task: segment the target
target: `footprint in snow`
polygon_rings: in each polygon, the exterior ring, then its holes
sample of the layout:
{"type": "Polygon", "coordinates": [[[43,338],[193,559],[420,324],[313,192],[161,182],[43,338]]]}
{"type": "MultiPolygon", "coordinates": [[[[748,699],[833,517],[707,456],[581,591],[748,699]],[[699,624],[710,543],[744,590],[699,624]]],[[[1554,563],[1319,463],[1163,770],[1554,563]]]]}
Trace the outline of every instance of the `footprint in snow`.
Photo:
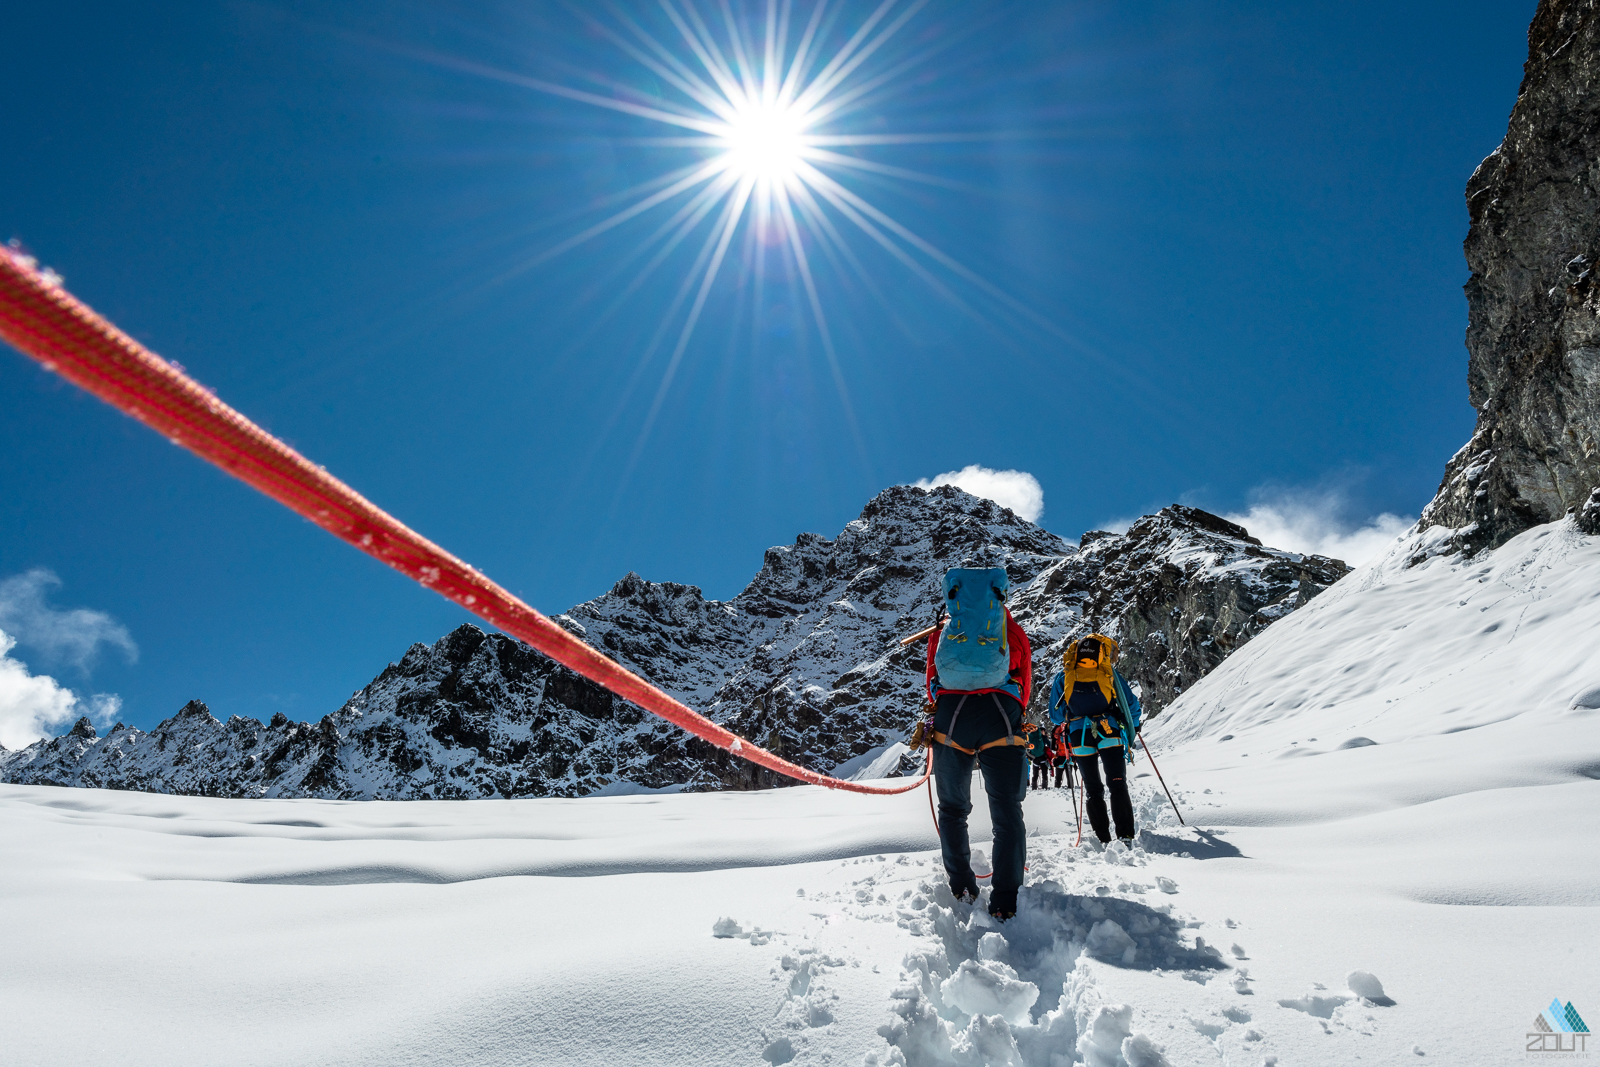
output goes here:
{"type": "Polygon", "coordinates": [[[892,1020],[880,1031],[894,1049],[868,1055],[865,1064],[900,1064],[915,1067],[971,1062],[1046,1067],[1070,1049],[1088,1067],[1170,1067],[1159,1045],[1131,1029],[1132,1006],[1104,1006],[1091,970],[1079,965],[1083,958],[1118,968],[1187,970],[1204,977],[1228,969],[1219,952],[1197,937],[1192,948],[1184,941],[1185,924],[1161,909],[1116,896],[1067,892],[1058,881],[1046,880],[1022,888],[1017,916],[999,927],[981,904],[963,905],[951,899],[947,886],[931,880],[918,887],[926,905],[917,918],[902,925],[935,938],[935,946],[908,954],[904,966],[905,984],[892,992],[892,1020]]]}
{"type": "Polygon", "coordinates": [[[835,1022],[834,1005],[841,999],[839,995],[826,989],[819,979],[830,970],[851,965],[851,961],[829,955],[812,948],[803,948],[782,957],[780,964],[782,972],[790,974],[782,1000],[763,1039],[767,1041],[761,1056],[765,1061],[774,1065],[790,1062],[807,1051],[807,1031],[828,1027],[835,1022]]]}
{"type": "Polygon", "coordinates": [[[712,933],[714,938],[723,939],[747,939],[752,946],[766,946],[772,939],[774,933],[755,927],[746,932],[736,920],[726,917],[721,917],[713,925],[712,933]]]}

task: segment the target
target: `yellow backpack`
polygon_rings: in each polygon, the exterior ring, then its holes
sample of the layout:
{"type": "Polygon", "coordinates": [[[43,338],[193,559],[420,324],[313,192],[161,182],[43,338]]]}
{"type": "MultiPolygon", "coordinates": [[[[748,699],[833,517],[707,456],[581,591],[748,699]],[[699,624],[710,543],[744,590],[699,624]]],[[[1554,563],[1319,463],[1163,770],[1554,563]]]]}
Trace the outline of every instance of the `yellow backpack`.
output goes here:
{"type": "Polygon", "coordinates": [[[1077,682],[1094,682],[1098,684],[1108,703],[1117,704],[1117,692],[1113,677],[1113,668],[1120,654],[1119,645],[1115,640],[1102,634],[1093,633],[1071,643],[1063,654],[1063,673],[1064,693],[1070,696],[1077,682]]]}

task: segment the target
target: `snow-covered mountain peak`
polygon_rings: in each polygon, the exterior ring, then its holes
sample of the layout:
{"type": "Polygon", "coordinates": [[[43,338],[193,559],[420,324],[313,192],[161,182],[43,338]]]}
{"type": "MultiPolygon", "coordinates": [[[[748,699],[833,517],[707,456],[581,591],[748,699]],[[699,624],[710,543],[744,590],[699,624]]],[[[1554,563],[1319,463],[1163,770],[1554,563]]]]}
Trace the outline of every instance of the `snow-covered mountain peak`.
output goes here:
{"type": "MultiPolygon", "coordinates": [[[[1005,566],[1013,582],[1012,610],[1035,644],[1036,691],[1040,693],[1066,641],[1093,628],[1123,640],[1124,666],[1154,712],[1269,623],[1304,602],[1345,572],[1342,564],[1265,549],[1243,529],[1196,509],[1176,506],[1140,520],[1126,533],[1085,536],[1083,551],[1009,510],[953,487],[896,486],[879,493],[833,539],[809,532],[765,552],[759,573],[730,601],[708,600],[698,587],[626,574],[605,593],[555,618],[559,625],[729,728],[785,756],[825,771],[858,762],[902,739],[920,709],[925,646],[900,647],[898,639],[933,622],[943,571],[961,563],[1005,566]]],[[[237,717],[223,725],[196,701],[151,731],[120,730],[103,739],[76,733],[0,757],[0,776],[9,780],[231,795],[375,798],[576,795],[641,787],[744,788],[778,784],[768,772],[683,734],[515,641],[468,624],[427,645],[415,644],[339,709],[312,726],[276,715],[269,725],[237,717]]]]}
{"type": "Polygon", "coordinates": [[[1177,504],[1133,523],[1124,535],[1093,531],[1082,538],[1079,552],[1054,562],[1013,600],[1013,609],[1035,640],[1035,660],[1053,666],[1070,641],[1094,630],[1117,638],[1122,647],[1121,670],[1139,687],[1148,714],[1156,713],[1271,623],[1308,602],[1350,570],[1342,561],[1269,549],[1242,527],[1199,509],[1177,504]]]}

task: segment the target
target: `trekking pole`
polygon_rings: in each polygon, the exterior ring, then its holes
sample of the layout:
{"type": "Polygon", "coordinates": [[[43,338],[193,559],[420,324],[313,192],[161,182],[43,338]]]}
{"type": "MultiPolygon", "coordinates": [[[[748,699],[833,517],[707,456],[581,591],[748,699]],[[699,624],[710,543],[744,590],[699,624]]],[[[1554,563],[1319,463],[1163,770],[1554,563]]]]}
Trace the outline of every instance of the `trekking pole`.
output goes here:
{"type": "Polygon", "coordinates": [[[1079,812],[1079,803],[1074,781],[1075,775],[1075,767],[1069,755],[1066,769],[1069,794],[1074,809],[1075,817],[1078,821],[1081,835],[1081,816],[1079,812]]]}
{"type": "Polygon", "coordinates": [[[1180,825],[1186,826],[1186,823],[1167,786],[1142,736],[1142,729],[1136,732],[1141,744],[1155,771],[1172,806],[1180,821],[1180,825]]]}
{"type": "MultiPolygon", "coordinates": [[[[1087,802],[1086,794],[1080,797],[1074,790],[1073,794],[1077,824],[1077,836],[1074,847],[1081,846],[1082,838],[1083,815],[1087,802]]],[[[1071,772],[1075,776],[1080,773],[1075,760],[1071,772]]]]}

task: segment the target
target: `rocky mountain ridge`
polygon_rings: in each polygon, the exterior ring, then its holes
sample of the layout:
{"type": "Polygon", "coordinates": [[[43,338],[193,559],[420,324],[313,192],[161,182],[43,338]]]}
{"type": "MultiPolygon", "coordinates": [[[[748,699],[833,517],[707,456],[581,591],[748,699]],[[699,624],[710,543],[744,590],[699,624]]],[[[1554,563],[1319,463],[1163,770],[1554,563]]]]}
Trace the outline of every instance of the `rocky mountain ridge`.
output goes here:
{"type": "MultiPolygon", "coordinates": [[[[847,771],[903,737],[919,706],[924,646],[900,647],[897,639],[932,622],[943,570],[964,563],[1005,566],[1013,581],[1012,609],[1035,645],[1036,706],[1058,655],[1071,638],[1098,629],[1124,642],[1124,668],[1155,712],[1275,619],[1296,608],[1348,571],[1337,561],[1267,549],[1242,528],[1196,509],[1176,506],[1140,520],[1124,534],[1088,533],[1079,549],[995,504],[954,489],[899,486],[881,492],[835,539],[802,533],[793,544],[770,549],[750,586],[728,602],[708,601],[696,587],[626,576],[607,593],[556,618],[563,627],[741,735],[809,767],[847,771]]],[[[508,637],[464,625],[431,646],[416,644],[339,709],[315,724],[233,717],[221,723],[197,700],[149,732],[118,726],[103,738],[84,720],[68,734],[0,755],[0,780],[206,795],[394,799],[574,795],[645,788],[752,788],[780,784],[770,773],[678,731],[508,637]]]]}
{"type": "Polygon", "coordinates": [[[1504,142],[1479,165],[1466,187],[1470,227],[1464,246],[1471,277],[1466,284],[1469,399],[1479,415],[1473,436],[1449,462],[1437,496],[1422,514],[1423,524],[1457,528],[1456,546],[1471,551],[1497,547],[1524,530],[1574,513],[1585,532],[1600,533],[1600,277],[1595,268],[1600,262],[1600,0],[1541,0],[1529,29],[1529,55],[1504,142]]]}

